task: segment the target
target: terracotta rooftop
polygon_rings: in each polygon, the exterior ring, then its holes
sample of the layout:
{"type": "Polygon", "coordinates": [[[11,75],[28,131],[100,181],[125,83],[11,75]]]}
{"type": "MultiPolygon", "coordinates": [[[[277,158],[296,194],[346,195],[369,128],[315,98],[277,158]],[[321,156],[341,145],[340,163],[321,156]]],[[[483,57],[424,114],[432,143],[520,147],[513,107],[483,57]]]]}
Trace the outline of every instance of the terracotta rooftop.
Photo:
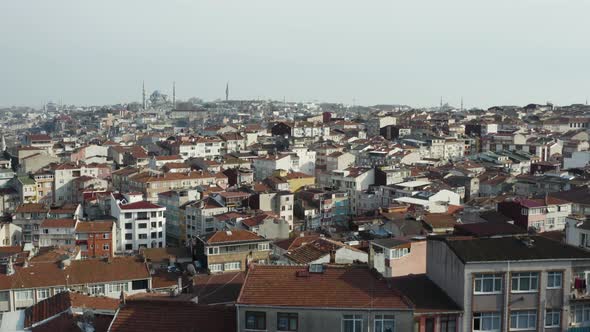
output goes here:
{"type": "Polygon", "coordinates": [[[70,265],[64,269],[60,269],[58,262],[34,262],[32,259],[27,268],[21,266],[15,265],[15,273],[11,275],[0,274],[0,290],[46,287],[89,284],[116,281],[129,280],[148,279],[150,275],[147,267],[145,263],[135,257],[117,257],[108,262],[102,259],[73,260],[70,265]]]}
{"type": "Polygon", "coordinates": [[[112,221],[80,221],[76,226],[76,233],[108,233],[112,231],[114,222],[112,221]]]}
{"type": "Polygon", "coordinates": [[[180,331],[227,332],[232,331],[236,331],[237,327],[236,320],[236,311],[234,307],[220,306],[212,306],[200,305],[190,302],[168,301],[128,301],[127,304],[120,309],[114,319],[109,330],[111,332],[142,332],[146,331],[157,332],[180,331]]]}
{"type": "Polygon", "coordinates": [[[38,203],[24,203],[26,204],[22,204],[16,208],[16,213],[46,213],[49,211],[49,207],[45,206],[44,204],[38,203]]]}
{"type": "Polygon", "coordinates": [[[245,230],[241,230],[238,229],[230,231],[219,231],[206,234],[201,237],[201,240],[209,244],[220,244],[237,242],[260,241],[266,240],[264,238],[252,232],[245,230]]]}
{"type": "Polygon", "coordinates": [[[164,207],[152,203],[147,201],[139,201],[137,202],[125,204],[119,204],[120,209],[123,210],[129,210],[142,209],[140,210],[149,209],[160,209],[164,207]]]}
{"type": "Polygon", "coordinates": [[[245,272],[235,272],[233,273],[212,274],[198,275],[193,278],[193,295],[197,296],[199,304],[209,304],[232,303],[236,302],[241,290],[246,274],[245,272]]]}
{"type": "Polygon", "coordinates": [[[249,271],[238,299],[238,304],[249,305],[286,307],[339,308],[361,309],[365,308],[407,310],[411,309],[410,304],[395,290],[389,287],[385,280],[381,280],[365,266],[324,266],[323,273],[310,273],[305,266],[254,265],[249,271]]]}
{"type": "Polygon", "coordinates": [[[39,302],[30,307],[25,310],[25,327],[30,327],[35,324],[61,313],[73,307],[76,308],[84,308],[105,311],[109,311],[114,314],[117,309],[120,300],[101,296],[90,296],[74,292],[67,291],[55,295],[39,302]]]}
{"type": "Polygon", "coordinates": [[[62,219],[46,219],[42,222],[41,227],[44,228],[74,228],[76,224],[76,220],[75,220],[71,218],[66,218],[62,219]]]}

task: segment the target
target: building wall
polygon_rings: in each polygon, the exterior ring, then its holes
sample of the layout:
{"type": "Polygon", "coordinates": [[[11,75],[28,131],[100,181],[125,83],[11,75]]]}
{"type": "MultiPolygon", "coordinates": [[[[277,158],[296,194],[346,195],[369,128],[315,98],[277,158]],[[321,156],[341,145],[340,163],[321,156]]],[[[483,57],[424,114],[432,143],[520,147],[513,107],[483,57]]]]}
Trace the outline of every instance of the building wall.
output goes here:
{"type": "Polygon", "coordinates": [[[342,319],[343,315],[362,315],[363,319],[362,332],[375,331],[374,321],[375,315],[395,315],[395,331],[412,331],[413,327],[413,315],[411,310],[356,310],[311,308],[307,309],[297,308],[293,308],[249,307],[240,305],[237,307],[238,325],[238,332],[245,332],[250,331],[245,328],[245,323],[246,311],[262,311],[266,313],[266,332],[277,332],[277,313],[298,313],[298,331],[342,332],[342,319]]]}

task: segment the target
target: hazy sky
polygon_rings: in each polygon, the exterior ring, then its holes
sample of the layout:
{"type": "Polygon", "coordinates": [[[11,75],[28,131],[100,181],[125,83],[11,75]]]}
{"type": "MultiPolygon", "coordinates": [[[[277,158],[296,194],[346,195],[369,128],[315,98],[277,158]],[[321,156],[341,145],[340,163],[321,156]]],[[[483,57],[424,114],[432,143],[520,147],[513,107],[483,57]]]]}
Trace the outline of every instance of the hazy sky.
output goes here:
{"type": "Polygon", "coordinates": [[[315,100],[352,103],[354,97],[358,104],[400,103],[418,106],[437,105],[441,97],[457,106],[462,95],[468,107],[552,101],[557,104],[583,103],[590,94],[590,1],[576,0],[428,0],[353,0],[234,0],[158,0],[93,0],[1,0],[0,5],[0,105],[39,105],[49,100],[88,105],[140,101],[142,79],[149,93],[157,88],[171,95],[172,81],[177,81],[177,99],[196,96],[206,99],[223,98],[226,81],[230,81],[230,98],[267,98],[310,101],[315,100]]]}

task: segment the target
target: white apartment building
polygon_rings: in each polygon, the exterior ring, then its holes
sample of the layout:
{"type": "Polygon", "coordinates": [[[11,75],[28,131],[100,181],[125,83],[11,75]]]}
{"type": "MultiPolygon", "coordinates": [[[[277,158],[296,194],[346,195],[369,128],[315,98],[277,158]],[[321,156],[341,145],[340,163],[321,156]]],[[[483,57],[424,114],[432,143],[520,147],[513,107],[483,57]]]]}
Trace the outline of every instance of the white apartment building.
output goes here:
{"type": "Polygon", "coordinates": [[[305,147],[294,147],[291,149],[295,154],[297,158],[292,158],[292,164],[294,164],[293,170],[297,171],[302,172],[309,175],[314,175],[316,167],[316,152],[305,147]]]}
{"type": "Polygon", "coordinates": [[[228,207],[224,206],[215,199],[209,197],[188,205],[185,209],[186,219],[185,217],[186,225],[186,233],[187,239],[193,239],[200,235],[211,232],[216,230],[215,220],[214,216],[225,213],[229,211],[228,207]]]}
{"type": "Polygon", "coordinates": [[[214,137],[199,137],[190,141],[184,142],[179,143],[177,152],[185,159],[192,158],[210,158],[215,157],[220,155],[223,147],[224,143],[220,138],[214,137]]]}
{"type": "Polygon", "coordinates": [[[117,193],[111,195],[111,215],[117,219],[117,252],[130,251],[136,251],[142,248],[147,248],[166,247],[166,220],[164,216],[164,212],[167,208],[143,200],[141,193],[130,193],[122,195],[117,193]]]}
{"type": "Polygon", "coordinates": [[[74,187],[74,179],[82,176],[99,177],[99,167],[90,167],[86,165],[77,163],[65,163],[57,166],[54,170],[54,191],[53,198],[56,203],[71,202],[78,200],[73,194],[77,192],[74,187]]]}
{"type": "Polygon", "coordinates": [[[254,176],[255,181],[260,181],[272,175],[275,170],[282,169],[288,171],[292,169],[291,155],[287,154],[282,155],[270,155],[266,157],[253,160],[254,176]]]}

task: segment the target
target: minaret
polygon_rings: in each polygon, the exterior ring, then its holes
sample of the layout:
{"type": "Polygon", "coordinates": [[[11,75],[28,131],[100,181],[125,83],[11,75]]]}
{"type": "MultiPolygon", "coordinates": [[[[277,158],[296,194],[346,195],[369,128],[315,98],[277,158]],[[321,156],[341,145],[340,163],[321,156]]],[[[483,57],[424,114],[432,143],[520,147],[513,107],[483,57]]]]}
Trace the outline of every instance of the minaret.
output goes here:
{"type": "Polygon", "coordinates": [[[142,81],[142,106],[145,111],[146,107],[146,96],[145,87],[145,83],[146,82],[142,81]]]}
{"type": "Polygon", "coordinates": [[[225,96],[225,100],[228,101],[229,99],[229,82],[226,83],[225,96]]]}
{"type": "Polygon", "coordinates": [[[173,83],[173,98],[172,96],[173,109],[176,109],[176,96],[175,81],[173,83]]]}
{"type": "Polygon", "coordinates": [[[461,97],[461,111],[463,111],[464,107],[463,101],[463,97],[461,97]]]}

